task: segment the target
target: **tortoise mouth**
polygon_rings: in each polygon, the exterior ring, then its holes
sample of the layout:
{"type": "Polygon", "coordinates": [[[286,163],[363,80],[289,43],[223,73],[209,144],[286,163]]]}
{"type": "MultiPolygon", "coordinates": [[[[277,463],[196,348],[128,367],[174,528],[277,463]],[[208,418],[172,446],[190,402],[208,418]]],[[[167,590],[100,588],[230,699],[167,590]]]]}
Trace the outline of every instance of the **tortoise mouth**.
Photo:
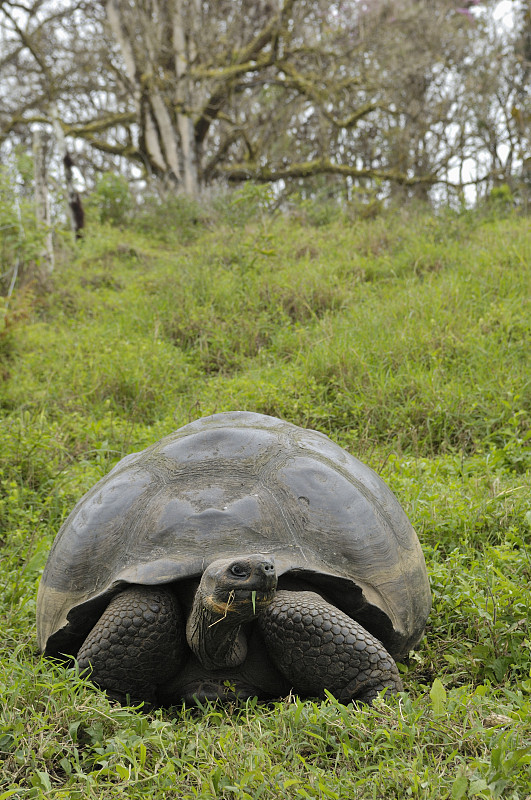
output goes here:
{"type": "Polygon", "coordinates": [[[204,603],[211,612],[225,616],[231,613],[248,615],[252,608],[252,614],[257,613],[271,603],[275,595],[276,586],[266,591],[253,590],[241,587],[243,588],[233,588],[229,590],[226,599],[220,599],[212,595],[204,597],[204,603]]]}

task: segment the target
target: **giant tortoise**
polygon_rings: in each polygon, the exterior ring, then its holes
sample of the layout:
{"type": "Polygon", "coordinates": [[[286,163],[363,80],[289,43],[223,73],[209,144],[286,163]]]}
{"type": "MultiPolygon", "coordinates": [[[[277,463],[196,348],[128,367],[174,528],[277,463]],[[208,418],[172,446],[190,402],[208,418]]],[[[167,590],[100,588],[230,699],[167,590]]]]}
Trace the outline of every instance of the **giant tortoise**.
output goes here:
{"type": "Polygon", "coordinates": [[[372,701],[381,690],[396,692],[403,689],[395,661],[404,658],[421,638],[430,609],[431,597],[423,555],[416,535],[400,504],[381,479],[370,469],[322,434],[258,413],[230,411],[194,421],[141,452],[125,457],[79,501],[56,537],[40,583],[37,606],[38,644],[47,656],[78,661],[80,669],[91,669],[91,679],[114,696],[160,704],[239,696],[282,697],[291,690],[302,696],[323,696],[326,689],[342,701],[372,701]]]}

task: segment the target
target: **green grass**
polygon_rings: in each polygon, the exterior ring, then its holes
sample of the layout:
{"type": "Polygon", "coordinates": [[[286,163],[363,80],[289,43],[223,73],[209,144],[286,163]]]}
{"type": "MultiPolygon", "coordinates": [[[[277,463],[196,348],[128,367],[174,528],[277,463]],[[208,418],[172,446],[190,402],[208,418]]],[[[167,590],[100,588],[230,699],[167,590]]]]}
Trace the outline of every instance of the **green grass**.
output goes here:
{"type": "Polygon", "coordinates": [[[95,224],[72,258],[66,254],[48,286],[28,286],[13,297],[0,332],[0,480],[1,612],[0,671],[0,800],[4,798],[341,798],[505,798],[523,800],[531,795],[531,406],[530,333],[531,241],[528,220],[512,217],[401,212],[363,221],[336,216],[312,226],[312,216],[268,217],[261,195],[237,197],[211,215],[175,205],[142,215],[125,229],[95,224]],[[118,707],[78,675],[41,660],[35,644],[35,594],[52,538],[77,500],[123,455],[143,447],[198,416],[234,408],[269,413],[324,432],[375,468],[397,494],[419,534],[429,569],[435,604],[422,645],[403,669],[406,694],[363,709],[341,706],[333,698],[317,703],[290,697],[276,704],[145,711],[118,707]]]}

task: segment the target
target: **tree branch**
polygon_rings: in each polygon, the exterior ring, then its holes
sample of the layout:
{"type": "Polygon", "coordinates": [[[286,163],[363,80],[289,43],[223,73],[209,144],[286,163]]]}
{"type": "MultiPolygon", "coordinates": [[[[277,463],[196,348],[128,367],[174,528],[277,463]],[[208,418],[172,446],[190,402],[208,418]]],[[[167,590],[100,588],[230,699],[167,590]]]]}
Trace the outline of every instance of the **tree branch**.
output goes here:
{"type": "Polygon", "coordinates": [[[360,169],[347,164],[337,164],[327,159],[323,158],[310,161],[272,167],[262,166],[251,163],[244,163],[222,166],[214,172],[232,182],[238,182],[253,180],[264,183],[308,177],[325,174],[334,174],[346,177],[389,180],[402,185],[411,186],[422,184],[434,184],[442,181],[437,175],[410,176],[397,170],[391,169],[364,168],[360,169]]]}
{"type": "Polygon", "coordinates": [[[327,119],[336,127],[347,129],[354,127],[361,119],[380,107],[379,103],[372,101],[367,102],[347,116],[342,119],[338,118],[326,108],[326,104],[330,102],[330,95],[317,89],[317,80],[310,80],[295,69],[294,65],[284,60],[280,66],[280,69],[286,76],[285,84],[286,88],[293,88],[316,104],[323,115],[327,119]]]}
{"type": "Polygon", "coordinates": [[[99,118],[85,122],[74,124],[68,124],[60,121],[66,135],[85,137],[107,130],[117,125],[127,125],[136,122],[138,118],[136,111],[126,111],[122,112],[118,112],[99,118]]]}
{"type": "Polygon", "coordinates": [[[234,53],[232,59],[233,63],[230,67],[222,68],[219,80],[221,84],[216,87],[206,102],[195,124],[195,143],[200,146],[204,140],[212,123],[219,113],[226,98],[229,94],[235,78],[247,72],[261,70],[271,65],[275,59],[275,47],[272,47],[272,52],[264,55],[260,60],[258,56],[264,48],[278,38],[283,22],[295,4],[296,0],[285,0],[283,7],[271,20],[261,32],[245,47],[234,53]]]}

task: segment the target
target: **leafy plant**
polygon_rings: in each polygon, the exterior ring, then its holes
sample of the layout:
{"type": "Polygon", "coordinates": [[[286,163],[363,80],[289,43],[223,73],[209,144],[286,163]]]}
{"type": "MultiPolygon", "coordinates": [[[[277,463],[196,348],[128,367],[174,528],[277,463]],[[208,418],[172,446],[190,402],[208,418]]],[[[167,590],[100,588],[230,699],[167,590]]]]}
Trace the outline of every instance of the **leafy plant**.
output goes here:
{"type": "Polygon", "coordinates": [[[94,189],[86,203],[87,210],[94,210],[100,223],[108,223],[114,226],[122,225],[127,221],[134,204],[127,180],[121,175],[111,172],[106,172],[97,181],[94,189]]]}
{"type": "MultiPolygon", "coordinates": [[[[39,263],[46,232],[37,225],[33,203],[23,195],[17,186],[17,170],[0,166],[0,289],[2,295],[10,295],[16,285],[32,279],[32,266],[39,263]]],[[[5,316],[5,312],[0,318],[0,323],[5,316]]]]}

